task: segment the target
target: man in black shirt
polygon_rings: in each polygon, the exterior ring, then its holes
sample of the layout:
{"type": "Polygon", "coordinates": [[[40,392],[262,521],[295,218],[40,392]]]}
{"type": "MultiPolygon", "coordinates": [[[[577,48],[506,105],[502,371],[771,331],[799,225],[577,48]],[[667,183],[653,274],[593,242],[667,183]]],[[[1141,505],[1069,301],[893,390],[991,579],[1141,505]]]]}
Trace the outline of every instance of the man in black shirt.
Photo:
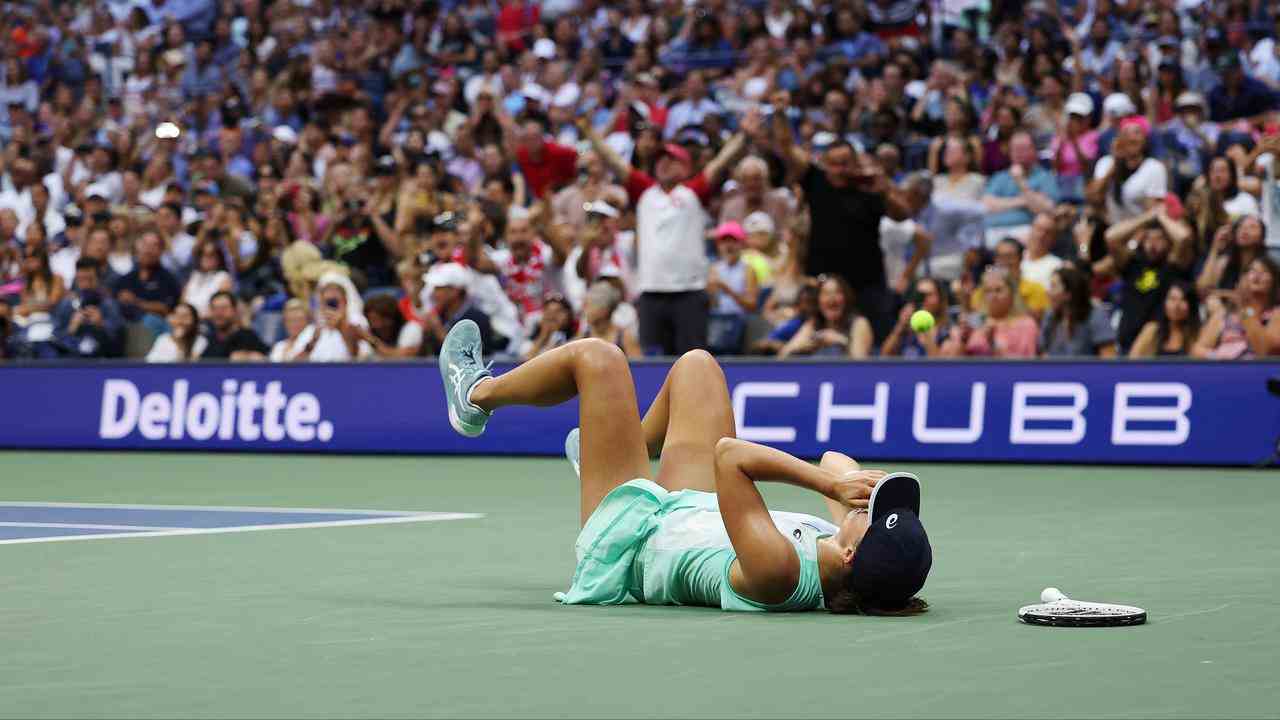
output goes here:
{"type": "Polygon", "coordinates": [[[1191,247],[1192,234],[1181,225],[1170,220],[1161,207],[1150,211],[1131,222],[1146,220],[1138,231],[1140,244],[1135,252],[1129,251],[1127,227],[1115,226],[1107,233],[1110,257],[1115,264],[1115,270],[1124,280],[1120,308],[1122,313],[1117,338],[1120,354],[1125,355],[1144,325],[1155,318],[1168,288],[1176,280],[1191,281],[1190,267],[1195,257],[1191,247]]]}
{"type": "Polygon", "coordinates": [[[256,360],[264,359],[269,349],[252,329],[242,327],[240,323],[237,298],[229,292],[221,291],[213,296],[210,302],[208,318],[215,331],[208,337],[209,343],[201,358],[206,359],[256,360]]]}
{"type": "Polygon", "coordinates": [[[116,298],[126,319],[132,321],[140,321],[158,335],[167,331],[167,316],[181,296],[181,289],[175,277],[160,264],[164,249],[163,242],[155,231],[147,231],[137,240],[135,269],[120,278],[115,285],[116,298]]]}
{"type": "Polygon", "coordinates": [[[824,149],[821,168],[814,167],[803,149],[795,146],[790,125],[783,112],[774,112],[773,119],[775,139],[795,176],[799,177],[810,212],[811,227],[804,267],[806,276],[833,273],[844,277],[855,290],[860,307],[875,329],[877,340],[883,339],[893,327],[896,303],[886,284],[884,261],[879,235],[880,221],[884,215],[899,220],[911,217],[911,205],[906,194],[894,187],[874,158],[858,153],[848,142],[838,141],[824,149]]]}

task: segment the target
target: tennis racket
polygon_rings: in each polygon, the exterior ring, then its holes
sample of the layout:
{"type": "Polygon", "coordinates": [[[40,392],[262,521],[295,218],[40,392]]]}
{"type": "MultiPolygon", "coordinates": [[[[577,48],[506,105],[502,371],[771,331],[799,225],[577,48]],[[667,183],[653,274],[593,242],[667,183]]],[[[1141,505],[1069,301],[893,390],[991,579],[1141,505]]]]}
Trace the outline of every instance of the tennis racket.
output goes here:
{"type": "Polygon", "coordinates": [[[1055,588],[1046,588],[1041,595],[1042,603],[1021,607],[1018,612],[1018,618],[1026,624],[1062,627],[1109,627],[1139,625],[1146,622],[1147,610],[1132,606],[1071,600],[1055,588]]]}

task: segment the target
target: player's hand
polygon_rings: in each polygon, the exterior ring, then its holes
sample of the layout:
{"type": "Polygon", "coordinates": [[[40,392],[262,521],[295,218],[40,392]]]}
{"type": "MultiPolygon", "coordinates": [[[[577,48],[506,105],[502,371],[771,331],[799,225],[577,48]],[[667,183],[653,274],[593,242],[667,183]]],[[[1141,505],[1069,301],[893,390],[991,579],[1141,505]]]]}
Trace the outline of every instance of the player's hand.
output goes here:
{"type": "Polygon", "coordinates": [[[872,491],[886,473],[880,470],[857,470],[843,475],[835,482],[833,498],[850,509],[867,509],[872,491]]]}

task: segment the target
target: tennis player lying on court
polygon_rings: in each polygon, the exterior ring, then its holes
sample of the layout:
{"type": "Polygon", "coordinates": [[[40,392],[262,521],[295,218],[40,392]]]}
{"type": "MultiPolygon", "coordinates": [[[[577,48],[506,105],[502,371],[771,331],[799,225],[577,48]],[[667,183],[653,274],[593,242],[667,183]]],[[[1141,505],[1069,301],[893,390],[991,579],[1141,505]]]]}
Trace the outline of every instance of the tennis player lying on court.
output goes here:
{"type": "Polygon", "coordinates": [[[674,363],[658,395],[642,420],[639,414],[633,381],[625,355],[613,344],[594,339],[577,340],[534,358],[496,378],[482,362],[480,335],[476,324],[465,320],[454,326],[442,345],[440,364],[451,424],[464,436],[481,435],[494,410],[511,405],[552,406],[579,396],[581,432],[570,432],[565,449],[580,476],[582,528],[576,542],[577,564],[570,589],[555,598],[567,604],[618,604],[631,596],[643,603],[711,606],[731,610],[801,611],[824,608],[837,613],[913,615],[928,608],[916,595],[925,582],[932,560],[929,540],[919,520],[919,482],[913,475],[861,469],[850,457],[828,451],[818,467],[778,450],[736,439],[734,419],[724,375],[711,354],[690,351],[674,363]],[[772,480],[805,487],[824,496],[835,523],[800,513],[770,512],[754,484],[772,480]],[[650,481],[650,457],[661,457],[657,476],[650,481]]]}

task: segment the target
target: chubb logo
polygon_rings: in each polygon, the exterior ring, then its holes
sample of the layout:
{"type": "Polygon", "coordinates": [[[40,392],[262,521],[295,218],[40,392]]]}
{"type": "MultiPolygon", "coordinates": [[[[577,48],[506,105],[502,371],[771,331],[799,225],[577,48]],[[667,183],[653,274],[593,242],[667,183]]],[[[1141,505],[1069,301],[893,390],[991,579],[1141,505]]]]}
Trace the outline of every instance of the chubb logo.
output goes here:
{"type": "Polygon", "coordinates": [[[170,439],[263,441],[328,442],[335,435],[332,422],[322,420],[320,402],[313,393],[284,394],[280,381],[268,382],[261,393],[254,381],[240,383],[229,379],[223,381],[221,396],[204,391],[191,395],[188,380],[174,381],[171,393],[155,392],[143,395],[132,381],[121,379],[108,379],[103,384],[99,437],[108,440],[125,438],[136,431],[144,438],[150,440],[170,439]]]}

